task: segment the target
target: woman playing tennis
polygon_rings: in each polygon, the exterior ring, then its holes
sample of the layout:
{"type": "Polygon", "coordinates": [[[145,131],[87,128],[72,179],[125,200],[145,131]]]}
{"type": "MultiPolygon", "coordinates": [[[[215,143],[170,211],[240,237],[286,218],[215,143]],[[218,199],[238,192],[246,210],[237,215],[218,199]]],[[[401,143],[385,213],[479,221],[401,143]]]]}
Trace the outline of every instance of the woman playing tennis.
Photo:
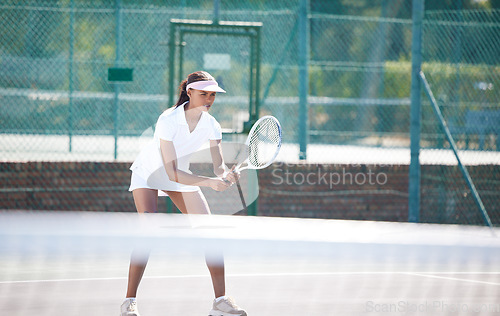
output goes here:
{"type": "MultiPolygon", "coordinates": [[[[208,72],[200,71],[190,74],[179,86],[180,94],[176,105],[162,113],[157,121],[153,144],[142,151],[130,168],[132,172],[130,189],[133,193],[134,200],[138,213],[156,212],[158,195],[168,195],[179,210],[184,214],[211,214],[206,199],[198,186],[206,186],[218,191],[224,191],[238,179],[239,174],[227,169],[223,159],[221,147],[221,140],[222,136],[220,124],[208,112],[214,101],[217,92],[226,93],[208,72]],[[192,174],[189,170],[189,156],[196,151],[209,140],[214,170],[216,177],[211,178],[192,174]],[[158,165],[164,168],[164,181],[159,185],[148,184],[149,177],[158,165]]],[[[223,260],[212,261],[207,257],[207,264],[212,280],[215,296],[212,309],[208,315],[212,316],[247,315],[245,311],[238,307],[231,298],[225,296],[225,288],[224,265],[223,260]]],[[[136,300],[136,293],[147,263],[148,258],[135,251],[131,258],[128,281],[127,296],[121,307],[121,316],[139,316],[136,300]]]]}

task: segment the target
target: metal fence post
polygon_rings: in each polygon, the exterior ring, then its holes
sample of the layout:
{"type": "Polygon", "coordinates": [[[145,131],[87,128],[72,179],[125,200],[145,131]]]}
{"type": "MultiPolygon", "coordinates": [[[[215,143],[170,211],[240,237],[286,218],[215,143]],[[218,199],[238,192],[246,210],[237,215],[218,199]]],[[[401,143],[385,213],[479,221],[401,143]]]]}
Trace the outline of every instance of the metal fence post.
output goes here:
{"type": "Polygon", "coordinates": [[[220,0],[214,0],[214,13],[213,22],[214,24],[218,24],[219,23],[220,13],[220,0]]]}
{"type": "Polygon", "coordinates": [[[421,82],[419,76],[422,60],[422,35],[424,7],[424,0],[413,0],[413,8],[412,17],[413,21],[412,30],[412,62],[411,85],[411,102],[410,125],[410,143],[411,158],[409,172],[409,222],[419,222],[420,218],[420,183],[421,171],[419,158],[421,129],[421,82]]]}
{"type": "MultiPolygon", "coordinates": [[[[119,67],[121,63],[121,47],[122,43],[121,36],[122,38],[121,29],[121,0],[115,0],[116,22],[116,42],[115,65],[117,67],[119,67]]],[[[113,131],[114,137],[114,159],[117,159],[118,149],[118,141],[119,125],[118,127],[119,120],[118,116],[119,112],[119,104],[120,84],[115,82],[114,87],[115,94],[114,97],[114,133],[113,131]]]]}
{"type": "Polygon", "coordinates": [[[176,32],[175,24],[171,20],[170,24],[169,35],[169,67],[168,90],[168,94],[169,106],[174,106],[174,84],[175,68],[174,70],[175,64],[176,42],[176,36],[175,32],[176,32]]]}
{"type": "Polygon", "coordinates": [[[299,24],[299,144],[300,148],[299,155],[299,159],[303,160],[307,159],[307,145],[308,123],[308,102],[307,98],[309,90],[308,70],[309,48],[309,0],[301,0],[300,5],[298,18],[299,24]]]}
{"type": "Polygon", "coordinates": [[[458,154],[458,149],[439,107],[430,87],[429,83],[427,81],[423,72],[421,71],[419,75],[424,85],[424,90],[426,94],[431,102],[434,112],[438,119],[442,129],[448,141],[458,163],[458,165],[469,188],[476,204],[483,217],[484,221],[487,226],[491,227],[493,226],[490,218],[479,194],[474,184],[466,167],[462,164],[462,160],[458,154]]]}
{"type": "Polygon", "coordinates": [[[69,60],[68,67],[69,87],[68,85],[69,94],[69,98],[68,105],[69,109],[68,118],[68,125],[69,147],[69,152],[72,152],[73,128],[73,89],[74,91],[73,82],[73,78],[74,56],[74,35],[75,13],[75,5],[74,0],[71,0],[70,17],[70,25],[69,29],[70,33],[69,54],[68,58],[69,60]]]}

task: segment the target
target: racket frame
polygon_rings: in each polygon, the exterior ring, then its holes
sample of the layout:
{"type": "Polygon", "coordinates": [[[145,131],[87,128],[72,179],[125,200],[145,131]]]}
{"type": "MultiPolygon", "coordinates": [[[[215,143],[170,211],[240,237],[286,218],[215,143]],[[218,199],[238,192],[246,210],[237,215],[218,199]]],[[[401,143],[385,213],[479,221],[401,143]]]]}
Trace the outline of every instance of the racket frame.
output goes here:
{"type": "Polygon", "coordinates": [[[281,126],[278,120],[274,116],[268,115],[262,117],[254,123],[246,139],[245,144],[247,149],[249,151],[251,138],[259,124],[264,120],[271,119],[277,124],[279,133],[279,142],[273,157],[264,165],[259,167],[251,165],[249,162],[249,156],[242,162],[237,165],[234,171],[235,172],[247,169],[263,169],[267,167],[273,163],[279,153],[281,147],[282,141],[282,131],[281,126]],[[246,166],[241,166],[246,163],[246,166]]]}

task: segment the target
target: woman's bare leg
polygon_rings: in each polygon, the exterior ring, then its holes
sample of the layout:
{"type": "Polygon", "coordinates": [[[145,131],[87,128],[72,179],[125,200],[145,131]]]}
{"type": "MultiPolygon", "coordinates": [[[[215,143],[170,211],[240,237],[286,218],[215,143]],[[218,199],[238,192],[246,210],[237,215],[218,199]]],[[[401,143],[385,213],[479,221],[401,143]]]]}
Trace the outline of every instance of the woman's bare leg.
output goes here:
{"type": "MultiPolygon", "coordinates": [[[[178,192],[166,191],[179,210],[184,214],[210,214],[210,210],[207,202],[204,196],[201,192],[178,192]]],[[[224,260],[222,254],[206,254],[206,263],[210,273],[214,290],[215,298],[226,295],[225,294],[224,260]]]]}
{"type": "Polygon", "coordinates": [[[206,263],[210,273],[212,281],[215,297],[216,298],[220,297],[225,295],[225,281],[224,260],[222,254],[206,254],[206,263]]]}
{"type": "MultiPolygon", "coordinates": [[[[134,249],[131,258],[129,270],[127,293],[126,297],[136,297],[138,288],[144,273],[147,264],[149,253],[143,249],[134,249]]],[[[141,188],[133,191],[133,196],[137,211],[140,214],[156,212],[157,210],[158,191],[150,189],[141,188]]]]}

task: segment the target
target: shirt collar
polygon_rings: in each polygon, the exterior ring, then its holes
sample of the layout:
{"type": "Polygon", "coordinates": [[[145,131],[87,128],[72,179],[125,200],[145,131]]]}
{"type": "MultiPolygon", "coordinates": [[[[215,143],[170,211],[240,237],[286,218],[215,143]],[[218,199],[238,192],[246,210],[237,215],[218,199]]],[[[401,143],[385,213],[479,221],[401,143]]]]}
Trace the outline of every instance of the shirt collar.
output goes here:
{"type": "MultiPolygon", "coordinates": [[[[184,109],[186,105],[187,105],[189,101],[186,101],[175,109],[176,112],[177,110],[176,116],[176,120],[178,124],[184,125],[188,125],[186,118],[184,109]]],[[[205,117],[207,113],[203,112],[198,123],[198,125],[203,123],[204,121],[204,117],[205,117]]],[[[202,125],[199,126],[202,127],[202,125]]]]}
{"type": "Polygon", "coordinates": [[[185,117],[184,108],[188,101],[186,101],[175,109],[176,113],[176,120],[178,124],[184,125],[188,125],[185,117]]]}

